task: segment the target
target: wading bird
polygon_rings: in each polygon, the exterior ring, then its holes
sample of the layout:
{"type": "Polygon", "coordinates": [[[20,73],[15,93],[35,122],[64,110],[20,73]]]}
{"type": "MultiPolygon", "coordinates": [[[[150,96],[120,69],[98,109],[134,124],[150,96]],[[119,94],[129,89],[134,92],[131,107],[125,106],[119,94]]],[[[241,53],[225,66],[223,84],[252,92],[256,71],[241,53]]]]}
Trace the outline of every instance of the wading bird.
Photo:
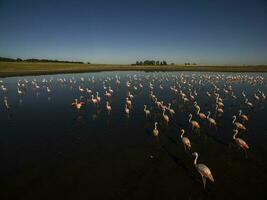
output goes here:
{"type": "Polygon", "coordinates": [[[248,148],[249,150],[249,147],[246,142],[242,139],[241,138],[237,138],[236,135],[238,134],[238,130],[236,128],[234,131],[233,129],[234,135],[233,134],[233,139],[237,144],[238,146],[242,148],[242,149],[246,151],[248,148]]]}
{"type": "Polygon", "coordinates": [[[199,153],[195,152],[191,154],[194,156],[195,156],[194,164],[197,170],[200,174],[201,175],[204,187],[205,190],[206,184],[206,179],[207,177],[210,181],[214,182],[214,179],[210,170],[205,164],[197,164],[198,154],[199,153]]]}
{"type": "Polygon", "coordinates": [[[150,110],[147,109],[147,105],[144,105],[144,110],[146,117],[149,115],[150,115],[150,110]]]}
{"type": "Polygon", "coordinates": [[[238,122],[236,122],[236,116],[235,115],[232,117],[233,119],[232,123],[237,127],[235,128],[245,131],[246,129],[246,128],[242,123],[238,122]]]}
{"type": "Polygon", "coordinates": [[[154,136],[158,136],[159,134],[159,130],[158,132],[157,126],[158,122],[155,122],[154,126],[153,133],[154,136]]]}
{"type": "Polygon", "coordinates": [[[85,103],[83,102],[78,102],[78,99],[74,99],[76,100],[72,103],[72,107],[73,106],[78,110],[80,110],[83,105],[85,105],[85,103]]]}
{"type": "Polygon", "coordinates": [[[162,112],[163,118],[164,123],[168,125],[169,121],[169,119],[168,115],[165,114],[166,109],[163,109],[163,114],[162,112]]]}
{"type": "Polygon", "coordinates": [[[193,131],[195,129],[198,130],[200,129],[200,126],[198,122],[193,120],[192,119],[192,115],[190,112],[189,117],[189,122],[191,125],[193,131]]]}
{"type": "Polygon", "coordinates": [[[183,144],[184,146],[185,151],[186,149],[190,150],[191,148],[191,143],[189,139],[189,138],[182,136],[185,134],[185,130],[183,129],[180,130],[181,137],[180,135],[183,144]]]}

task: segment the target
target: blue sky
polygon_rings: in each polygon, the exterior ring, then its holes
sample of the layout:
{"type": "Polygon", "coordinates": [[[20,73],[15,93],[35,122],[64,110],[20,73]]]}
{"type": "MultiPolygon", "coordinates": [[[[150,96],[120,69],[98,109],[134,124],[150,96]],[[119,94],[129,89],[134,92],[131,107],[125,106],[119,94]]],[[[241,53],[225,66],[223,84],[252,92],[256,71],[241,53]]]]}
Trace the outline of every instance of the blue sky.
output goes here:
{"type": "Polygon", "coordinates": [[[176,1],[166,0],[162,1],[120,0],[54,1],[0,0],[0,57],[42,58],[89,61],[95,63],[133,63],[137,60],[154,59],[177,63],[192,62],[207,64],[267,64],[267,0],[241,1],[192,0],[176,1]]]}

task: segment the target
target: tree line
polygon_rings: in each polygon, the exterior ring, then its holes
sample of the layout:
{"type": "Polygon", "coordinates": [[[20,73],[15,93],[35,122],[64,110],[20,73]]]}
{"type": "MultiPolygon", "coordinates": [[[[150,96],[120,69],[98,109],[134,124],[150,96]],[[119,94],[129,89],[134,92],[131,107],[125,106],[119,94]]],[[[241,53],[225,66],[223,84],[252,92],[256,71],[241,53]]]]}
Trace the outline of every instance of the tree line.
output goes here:
{"type": "Polygon", "coordinates": [[[188,62],[184,63],[184,65],[197,65],[194,61],[194,63],[193,63],[188,62]]]}
{"type": "MultiPolygon", "coordinates": [[[[79,61],[71,61],[59,60],[43,59],[37,59],[33,58],[27,59],[15,58],[17,59],[2,57],[0,57],[0,61],[9,62],[46,62],[61,63],[71,63],[80,64],[84,64],[83,62],[79,61]]],[[[88,64],[90,64],[89,62],[88,64]]]]}
{"type": "Polygon", "coordinates": [[[146,60],[144,61],[136,61],[135,65],[168,65],[166,61],[160,61],[150,60],[146,60]]]}

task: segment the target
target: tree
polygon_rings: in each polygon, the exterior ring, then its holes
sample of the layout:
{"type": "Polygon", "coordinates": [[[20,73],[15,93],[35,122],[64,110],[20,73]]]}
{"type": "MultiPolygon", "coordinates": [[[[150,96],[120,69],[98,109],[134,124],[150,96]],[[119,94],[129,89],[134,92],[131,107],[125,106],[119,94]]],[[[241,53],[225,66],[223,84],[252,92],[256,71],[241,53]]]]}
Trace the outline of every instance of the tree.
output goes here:
{"type": "Polygon", "coordinates": [[[136,61],[136,65],[140,65],[139,61],[136,61]]]}
{"type": "Polygon", "coordinates": [[[165,61],[163,61],[163,65],[167,65],[167,62],[165,61]]]}

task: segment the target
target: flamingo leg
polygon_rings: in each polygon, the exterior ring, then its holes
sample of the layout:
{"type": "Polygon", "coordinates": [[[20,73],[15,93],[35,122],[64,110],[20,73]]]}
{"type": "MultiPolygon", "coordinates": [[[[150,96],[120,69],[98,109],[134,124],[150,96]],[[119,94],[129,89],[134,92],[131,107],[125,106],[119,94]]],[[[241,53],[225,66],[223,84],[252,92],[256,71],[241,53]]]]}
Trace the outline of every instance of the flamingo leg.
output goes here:
{"type": "Polygon", "coordinates": [[[246,160],[248,157],[246,149],[244,149],[245,155],[246,160]]]}
{"type": "Polygon", "coordinates": [[[206,184],[206,179],[202,174],[202,179],[204,187],[205,190],[206,184]]]}
{"type": "Polygon", "coordinates": [[[197,129],[197,132],[200,137],[200,129],[197,129]]]}

